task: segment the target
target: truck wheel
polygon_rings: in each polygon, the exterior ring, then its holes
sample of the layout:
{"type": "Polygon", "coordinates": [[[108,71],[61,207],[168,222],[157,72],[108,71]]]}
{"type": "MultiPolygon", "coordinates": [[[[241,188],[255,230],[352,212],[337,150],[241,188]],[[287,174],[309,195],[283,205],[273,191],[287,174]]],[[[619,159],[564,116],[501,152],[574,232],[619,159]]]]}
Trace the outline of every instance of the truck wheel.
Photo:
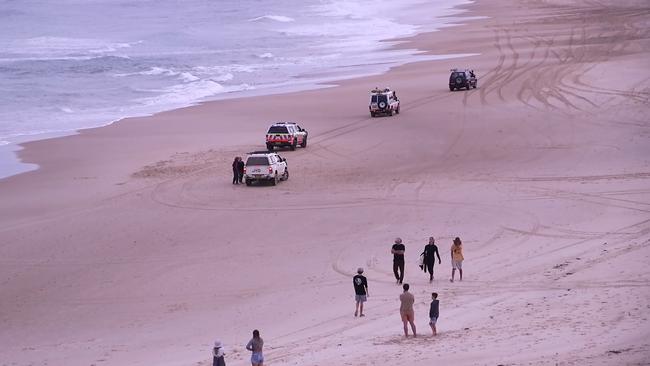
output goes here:
{"type": "Polygon", "coordinates": [[[290,149],[291,151],[295,151],[297,144],[297,139],[294,139],[294,143],[293,141],[292,145],[290,145],[290,149]]]}
{"type": "Polygon", "coordinates": [[[306,136],[303,140],[303,141],[301,145],[302,148],[306,148],[307,144],[307,138],[306,136]]]}
{"type": "Polygon", "coordinates": [[[400,112],[400,107],[398,106],[396,110],[396,114],[399,114],[400,112]]]}
{"type": "Polygon", "coordinates": [[[453,92],[454,91],[454,87],[452,85],[451,87],[450,85],[449,90],[453,92]]]}
{"type": "Polygon", "coordinates": [[[267,142],[266,146],[268,151],[272,151],[274,150],[274,146],[272,144],[268,144],[267,142]]]}
{"type": "Polygon", "coordinates": [[[246,186],[251,186],[252,184],[252,180],[246,179],[245,182],[246,186]]]}
{"type": "Polygon", "coordinates": [[[471,85],[469,82],[466,87],[467,90],[470,90],[471,89],[471,85]]]}
{"type": "Polygon", "coordinates": [[[281,179],[285,181],[289,179],[289,174],[288,169],[285,169],[285,173],[283,175],[283,179],[281,179]]]}
{"type": "Polygon", "coordinates": [[[393,114],[393,110],[391,109],[389,109],[387,113],[388,113],[389,116],[392,116],[393,114]]]}
{"type": "Polygon", "coordinates": [[[370,112],[371,119],[372,117],[373,119],[376,115],[375,112],[370,112]]]}
{"type": "Polygon", "coordinates": [[[274,177],[270,180],[270,184],[273,186],[277,185],[278,181],[277,172],[276,172],[274,177]]]}

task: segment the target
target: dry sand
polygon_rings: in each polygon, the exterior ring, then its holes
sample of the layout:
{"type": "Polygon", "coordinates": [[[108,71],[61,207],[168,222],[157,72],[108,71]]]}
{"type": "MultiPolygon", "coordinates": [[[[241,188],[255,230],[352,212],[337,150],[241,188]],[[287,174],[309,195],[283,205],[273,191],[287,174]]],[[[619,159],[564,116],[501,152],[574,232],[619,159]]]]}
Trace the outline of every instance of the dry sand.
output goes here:
{"type": "Polygon", "coordinates": [[[20,158],[40,164],[42,169],[0,181],[0,365],[210,365],[210,345],[216,337],[227,343],[227,365],[247,365],[249,354],[243,349],[253,328],[261,329],[268,365],[627,365],[650,364],[650,108],[650,8],[647,1],[488,1],[471,5],[469,14],[491,17],[411,39],[404,47],[416,47],[436,53],[480,53],[474,57],[458,60],[416,63],[396,68],[385,75],[342,82],[339,87],[298,93],[214,102],[85,131],[79,135],[27,144],[20,158]],[[230,185],[230,163],[234,155],[262,147],[264,131],[275,120],[299,120],[311,132],[308,148],[286,153],[292,177],[274,188],[230,185]],[[406,279],[416,297],[416,322],[422,337],[404,339],[397,309],[400,290],[392,277],[390,247],[395,236],[403,237],[407,250],[406,279]],[[404,104],[400,116],[371,119],[367,113],[368,90],[386,84],[396,89],[404,104]],[[415,263],[431,234],[436,237],[443,259],[432,285],[415,263]],[[471,65],[480,77],[477,90],[448,92],[447,83],[449,67],[471,65]],[[355,318],[351,278],[358,266],[365,266],[370,288],[365,318],[355,318]],[[450,283],[449,244],[456,235],[465,242],[465,281],[450,283]],[[440,335],[432,339],[427,323],[429,292],[441,293],[440,335]]]}

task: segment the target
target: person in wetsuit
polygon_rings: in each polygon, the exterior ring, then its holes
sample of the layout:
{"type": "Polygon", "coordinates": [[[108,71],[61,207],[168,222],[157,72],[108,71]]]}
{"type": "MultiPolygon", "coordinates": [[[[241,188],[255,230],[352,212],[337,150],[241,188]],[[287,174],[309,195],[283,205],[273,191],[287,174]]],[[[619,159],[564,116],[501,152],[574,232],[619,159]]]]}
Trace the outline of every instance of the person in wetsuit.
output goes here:
{"type": "Polygon", "coordinates": [[[424,270],[426,272],[428,271],[430,275],[430,279],[429,282],[432,282],[434,277],[433,272],[435,261],[435,257],[437,256],[439,264],[441,264],[441,261],[439,253],[438,248],[435,244],[435,240],[433,236],[429,238],[429,243],[425,246],[423,254],[423,258],[424,270]]]}

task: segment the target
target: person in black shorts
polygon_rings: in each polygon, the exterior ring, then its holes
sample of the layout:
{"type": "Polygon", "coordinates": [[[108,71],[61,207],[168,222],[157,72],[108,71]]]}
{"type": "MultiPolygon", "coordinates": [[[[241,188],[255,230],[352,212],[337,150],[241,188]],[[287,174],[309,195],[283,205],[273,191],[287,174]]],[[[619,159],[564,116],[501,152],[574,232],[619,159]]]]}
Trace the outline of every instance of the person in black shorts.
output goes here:
{"type": "Polygon", "coordinates": [[[435,261],[435,257],[437,256],[439,264],[441,264],[441,261],[439,253],[438,248],[435,244],[435,239],[432,237],[429,238],[429,243],[425,246],[423,254],[424,254],[423,260],[424,268],[425,272],[429,271],[430,277],[429,283],[433,281],[433,272],[435,261]]]}
{"type": "Polygon", "coordinates": [[[368,291],[368,286],[366,277],[361,274],[364,272],[363,268],[358,268],[357,273],[353,278],[353,284],[355,292],[355,298],[356,304],[354,316],[364,317],[363,310],[363,302],[367,301],[368,291]]]}
{"type": "Polygon", "coordinates": [[[402,284],[404,276],[404,270],[405,264],[404,259],[405,247],[402,243],[402,239],[398,237],[395,239],[395,243],[392,247],[391,252],[394,256],[393,261],[393,269],[394,275],[397,281],[397,284],[402,284]]]}

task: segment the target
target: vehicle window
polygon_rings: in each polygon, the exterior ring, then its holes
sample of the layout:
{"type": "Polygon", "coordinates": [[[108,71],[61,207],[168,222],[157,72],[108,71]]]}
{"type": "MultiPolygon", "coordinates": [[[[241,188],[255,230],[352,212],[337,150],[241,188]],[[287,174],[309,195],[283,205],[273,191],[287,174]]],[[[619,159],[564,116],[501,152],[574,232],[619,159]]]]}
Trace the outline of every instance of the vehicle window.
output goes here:
{"type": "Polygon", "coordinates": [[[373,103],[377,103],[377,95],[372,95],[371,98],[371,102],[373,103]]]}
{"type": "Polygon", "coordinates": [[[379,95],[378,98],[378,102],[387,102],[387,98],[388,99],[386,95],[379,95]]]}
{"type": "Polygon", "coordinates": [[[248,157],[246,164],[247,166],[264,165],[269,165],[269,161],[268,161],[267,157],[261,156],[251,156],[253,157],[248,157]]]}
{"type": "Polygon", "coordinates": [[[291,134],[295,133],[295,131],[293,126],[288,126],[288,129],[289,133],[293,133],[291,134]]]}
{"type": "Polygon", "coordinates": [[[284,134],[288,133],[287,127],[285,126],[271,126],[268,131],[267,133],[272,134],[284,134]]]}

